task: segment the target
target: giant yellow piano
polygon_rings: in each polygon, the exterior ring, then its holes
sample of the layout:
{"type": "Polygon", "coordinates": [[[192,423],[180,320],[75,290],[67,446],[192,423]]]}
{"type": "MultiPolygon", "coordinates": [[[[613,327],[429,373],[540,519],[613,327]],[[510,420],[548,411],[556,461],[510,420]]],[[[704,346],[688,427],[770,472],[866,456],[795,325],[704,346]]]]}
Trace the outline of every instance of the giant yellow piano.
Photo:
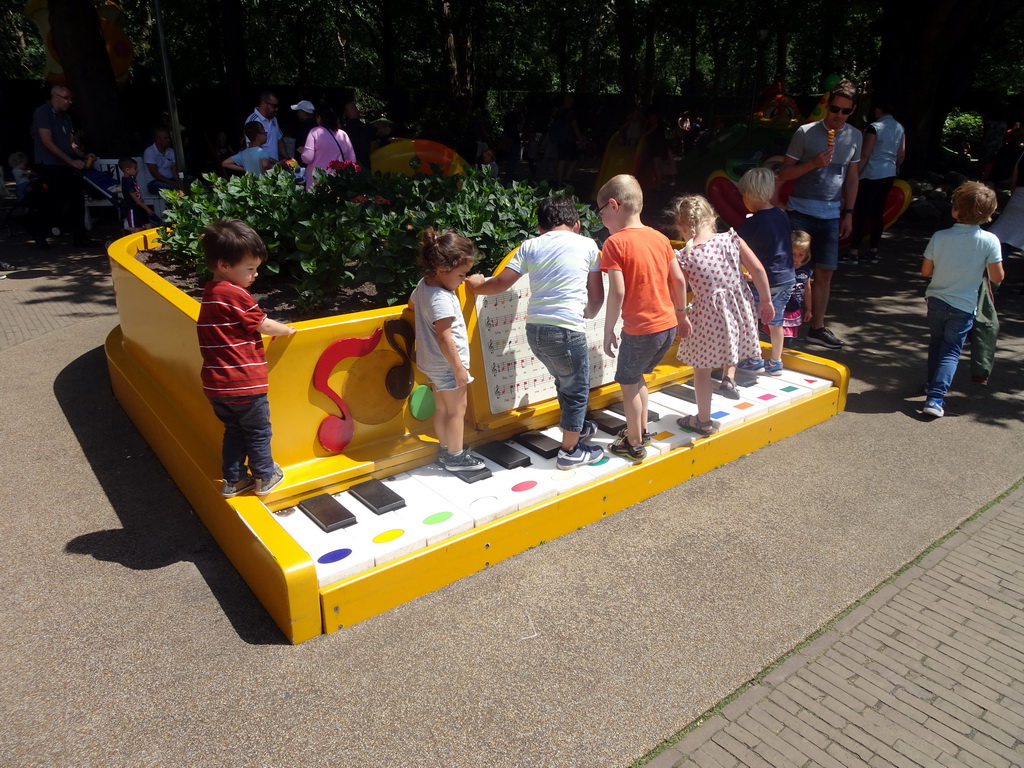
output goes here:
{"type": "MultiPolygon", "coordinates": [[[[195,327],[199,304],[148,269],[135,255],[157,236],[154,230],[119,239],[109,249],[120,322],[105,343],[114,394],[209,530],[290,642],[295,643],[354,624],[638,502],[722,464],[830,418],[844,408],[849,372],[840,363],[787,351],[784,376],[740,377],[740,400],[713,399],[713,416],[721,431],[703,439],[677,426],[678,416],[696,412],[690,371],[670,352],[649,378],[652,443],[645,462],[634,464],[608,453],[599,463],[562,472],[555,467],[559,413],[551,376],[530,354],[524,331],[528,280],[504,294],[478,298],[459,289],[471,341],[472,375],[466,439],[484,458],[488,469],[469,477],[452,475],[440,467],[432,428],[433,396],[410,361],[414,342],[409,314],[402,306],[296,323],[297,334],[267,344],[274,455],[285,471],[285,481],[262,500],[250,494],[224,500],[220,495],[221,426],[202,393],[195,327]]],[[[601,352],[603,316],[590,321],[591,415],[601,429],[595,442],[606,447],[624,423],[613,362],[601,352]]]]}

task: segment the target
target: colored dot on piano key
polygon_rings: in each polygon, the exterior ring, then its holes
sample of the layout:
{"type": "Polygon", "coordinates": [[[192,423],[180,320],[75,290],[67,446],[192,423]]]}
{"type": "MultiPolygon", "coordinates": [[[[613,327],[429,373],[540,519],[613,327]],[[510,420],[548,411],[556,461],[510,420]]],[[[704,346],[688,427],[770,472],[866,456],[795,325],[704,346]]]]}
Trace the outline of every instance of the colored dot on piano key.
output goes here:
{"type": "Polygon", "coordinates": [[[449,510],[432,514],[427,517],[422,521],[424,525],[432,525],[439,524],[448,520],[454,515],[449,510]]]}
{"type": "Polygon", "coordinates": [[[537,482],[532,480],[531,480],[518,483],[512,486],[511,490],[514,492],[524,492],[532,489],[537,486],[537,482]]]}
{"type": "Polygon", "coordinates": [[[404,535],[404,530],[400,529],[393,529],[386,531],[379,534],[371,539],[375,543],[386,543],[394,540],[404,535]]]}
{"type": "Polygon", "coordinates": [[[340,561],[352,554],[352,550],[348,548],[344,548],[328,552],[318,558],[318,563],[325,564],[335,563],[340,561]]]}

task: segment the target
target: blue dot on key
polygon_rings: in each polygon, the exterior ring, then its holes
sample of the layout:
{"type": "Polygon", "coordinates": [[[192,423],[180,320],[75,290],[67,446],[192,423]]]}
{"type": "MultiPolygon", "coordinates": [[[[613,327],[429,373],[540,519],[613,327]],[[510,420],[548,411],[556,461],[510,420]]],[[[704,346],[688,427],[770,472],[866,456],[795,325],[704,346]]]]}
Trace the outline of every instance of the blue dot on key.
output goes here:
{"type": "Polygon", "coordinates": [[[348,548],[343,548],[328,552],[318,558],[318,563],[323,564],[335,563],[340,561],[352,554],[352,550],[348,548]]]}

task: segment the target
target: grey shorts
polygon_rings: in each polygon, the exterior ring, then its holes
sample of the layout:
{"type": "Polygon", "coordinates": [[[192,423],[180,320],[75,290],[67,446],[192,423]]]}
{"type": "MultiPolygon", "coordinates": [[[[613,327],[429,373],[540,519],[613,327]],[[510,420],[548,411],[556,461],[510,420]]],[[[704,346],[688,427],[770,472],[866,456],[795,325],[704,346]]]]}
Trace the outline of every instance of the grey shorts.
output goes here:
{"type": "Polygon", "coordinates": [[[650,334],[636,335],[621,332],[617,367],[614,381],[621,385],[639,384],[643,379],[643,375],[651,373],[670,348],[675,338],[676,327],[650,334]]]}

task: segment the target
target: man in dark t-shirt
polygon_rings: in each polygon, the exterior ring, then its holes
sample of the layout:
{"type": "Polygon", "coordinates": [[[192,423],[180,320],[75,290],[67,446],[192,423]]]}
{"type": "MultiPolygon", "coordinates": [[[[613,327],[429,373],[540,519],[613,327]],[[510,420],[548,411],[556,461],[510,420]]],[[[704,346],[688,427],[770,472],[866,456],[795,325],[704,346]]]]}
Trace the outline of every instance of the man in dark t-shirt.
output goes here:
{"type": "MultiPolygon", "coordinates": [[[[73,235],[75,246],[92,246],[96,244],[86,236],[84,194],[81,171],[86,167],[86,160],[95,157],[84,153],[74,140],[72,123],[68,113],[73,102],[71,91],[63,86],[53,86],[50,99],[34,111],[31,128],[34,143],[34,158],[36,170],[46,191],[46,208],[50,222],[56,221],[69,228],[73,235]]],[[[49,247],[46,239],[49,223],[41,231],[35,233],[37,247],[44,249],[49,247]]]]}

